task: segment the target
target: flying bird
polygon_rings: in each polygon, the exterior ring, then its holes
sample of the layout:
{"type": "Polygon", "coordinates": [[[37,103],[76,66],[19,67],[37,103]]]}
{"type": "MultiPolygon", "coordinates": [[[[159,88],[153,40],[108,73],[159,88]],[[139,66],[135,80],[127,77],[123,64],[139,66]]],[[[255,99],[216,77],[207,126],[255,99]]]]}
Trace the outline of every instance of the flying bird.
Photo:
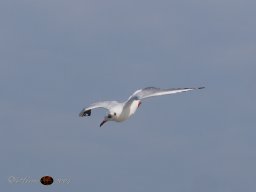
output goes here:
{"type": "Polygon", "coordinates": [[[148,88],[141,89],[134,92],[125,102],[111,101],[102,101],[94,103],[87,107],[82,110],[79,114],[80,117],[91,116],[91,110],[98,108],[102,108],[108,110],[108,112],[103,121],[101,122],[100,127],[104,124],[109,121],[121,122],[126,120],[132,115],[133,115],[140,106],[142,102],[142,100],[151,97],[165,95],[173,94],[178,93],[190,91],[195,90],[202,89],[205,87],[191,88],[177,88],[163,89],[152,87],[146,87],[148,88]]]}

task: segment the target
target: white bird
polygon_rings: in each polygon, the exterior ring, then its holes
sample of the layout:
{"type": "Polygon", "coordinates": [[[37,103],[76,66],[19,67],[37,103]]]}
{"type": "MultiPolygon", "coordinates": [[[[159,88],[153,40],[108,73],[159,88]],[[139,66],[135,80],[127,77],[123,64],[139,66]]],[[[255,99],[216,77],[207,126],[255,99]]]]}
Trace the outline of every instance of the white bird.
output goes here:
{"type": "Polygon", "coordinates": [[[134,92],[125,102],[109,101],[103,101],[94,103],[87,107],[82,110],[79,114],[80,117],[89,116],[91,115],[91,110],[97,108],[103,108],[108,110],[108,114],[105,116],[103,121],[101,122],[100,127],[105,123],[108,121],[113,121],[120,122],[124,121],[134,114],[138,108],[141,104],[141,100],[151,97],[178,93],[183,92],[200,89],[202,89],[205,87],[193,88],[179,88],[163,89],[152,87],[146,87],[148,88],[141,89],[134,92]]]}

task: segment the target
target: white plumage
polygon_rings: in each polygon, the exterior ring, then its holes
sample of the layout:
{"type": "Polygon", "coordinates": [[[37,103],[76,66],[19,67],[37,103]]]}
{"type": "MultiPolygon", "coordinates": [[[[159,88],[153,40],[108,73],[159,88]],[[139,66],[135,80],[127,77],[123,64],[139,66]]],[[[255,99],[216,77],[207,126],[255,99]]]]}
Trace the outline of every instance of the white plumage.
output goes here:
{"type": "Polygon", "coordinates": [[[108,114],[104,118],[104,119],[100,125],[101,126],[108,121],[112,121],[121,122],[127,119],[136,112],[141,103],[141,100],[151,97],[165,95],[173,94],[183,92],[200,89],[202,89],[205,87],[193,88],[179,88],[163,89],[152,87],[146,87],[148,88],[141,89],[136,91],[129,97],[127,101],[123,102],[111,101],[103,101],[94,103],[87,107],[82,110],[79,114],[80,117],[89,116],[91,115],[91,110],[97,108],[101,108],[106,109],[108,110],[108,114]]]}

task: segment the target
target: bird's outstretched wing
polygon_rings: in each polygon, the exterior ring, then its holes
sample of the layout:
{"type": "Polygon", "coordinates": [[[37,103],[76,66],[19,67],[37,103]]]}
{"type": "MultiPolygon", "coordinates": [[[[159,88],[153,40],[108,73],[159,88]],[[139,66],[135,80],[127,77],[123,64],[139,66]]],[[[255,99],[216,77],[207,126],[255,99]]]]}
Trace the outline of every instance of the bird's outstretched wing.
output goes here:
{"type": "Polygon", "coordinates": [[[94,103],[87,107],[82,110],[79,114],[80,117],[89,116],[91,115],[91,110],[97,108],[101,108],[109,110],[114,106],[119,103],[115,101],[101,101],[103,102],[98,102],[94,103]]]}
{"type": "Polygon", "coordinates": [[[136,91],[130,96],[128,100],[132,100],[137,99],[139,100],[155,96],[158,96],[172,94],[183,92],[199,89],[203,89],[205,87],[191,88],[177,88],[163,89],[152,87],[146,87],[148,88],[141,89],[136,91]]]}

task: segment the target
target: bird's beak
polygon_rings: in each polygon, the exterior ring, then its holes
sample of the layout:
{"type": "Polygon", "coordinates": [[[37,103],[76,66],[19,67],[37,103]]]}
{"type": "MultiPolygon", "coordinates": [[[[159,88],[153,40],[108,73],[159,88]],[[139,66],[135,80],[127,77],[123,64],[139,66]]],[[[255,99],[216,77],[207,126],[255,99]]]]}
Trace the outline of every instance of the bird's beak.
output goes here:
{"type": "Polygon", "coordinates": [[[100,125],[100,127],[107,122],[107,120],[103,120],[100,125]]]}

